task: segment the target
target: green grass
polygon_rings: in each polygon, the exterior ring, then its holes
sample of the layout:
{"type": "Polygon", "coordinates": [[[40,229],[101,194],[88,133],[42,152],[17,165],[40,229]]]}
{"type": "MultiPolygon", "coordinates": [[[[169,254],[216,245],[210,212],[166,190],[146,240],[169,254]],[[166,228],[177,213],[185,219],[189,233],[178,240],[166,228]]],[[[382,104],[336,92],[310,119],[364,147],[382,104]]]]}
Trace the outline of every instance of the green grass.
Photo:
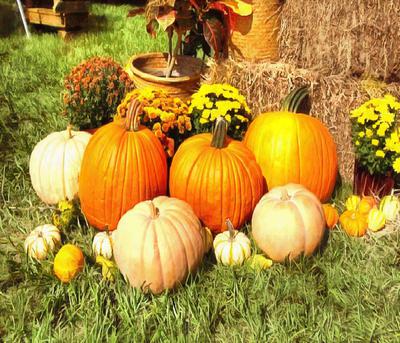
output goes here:
{"type": "MultiPolygon", "coordinates": [[[[62,79],[72,66],[93,55],[111,56],[124,64],[130,55],[140,51],[164,50],[165,39],[151,40],[144,31],[144,24],[141,18],[125,19],[129,6],[92,5],[93,18],[89,32],[68,43],[63,42],[54,34],[34,32],[32,40],[27,40],[19,30],[7,38],[0,38],[0,236],[0,340],[7,342],[32,341],[38,342],[79,341],[85,342],[134,341],[243,342],[395,342],[400,340],[400,237],[395,235],[377,240],[353,239],[338,231],[332,232],[325,249],[311,258],[292,263],[277,265],[268,270],[259,273],[246,266],[234,269],[216,265],[213,256],[207,256],[198,273],[190,277],[184,286],[171,293],[158,296],[144,295],[139,291],[131,289],[119,275],[113,285],[101,280],[101,271],[94,263],[90,246],[94,231],[81,222],[65,234],[64,241],[73,242],[82,247],[86,256],[85,270],[76,280],[67,285],[60,284],[52,274],[52,258],[41,264],[28,260],[23,251],[23,242],[28,232],[41,223],[50,221],[51,209],[40,202],[31,187],[28,169],[29,155],[34,145],[51,131],[64,129],[66,122],[61,116],[61,101],[62,79]]],[[[338,198],[343,199],[350,189],[343,187],[338,190],[338,198]]]]}

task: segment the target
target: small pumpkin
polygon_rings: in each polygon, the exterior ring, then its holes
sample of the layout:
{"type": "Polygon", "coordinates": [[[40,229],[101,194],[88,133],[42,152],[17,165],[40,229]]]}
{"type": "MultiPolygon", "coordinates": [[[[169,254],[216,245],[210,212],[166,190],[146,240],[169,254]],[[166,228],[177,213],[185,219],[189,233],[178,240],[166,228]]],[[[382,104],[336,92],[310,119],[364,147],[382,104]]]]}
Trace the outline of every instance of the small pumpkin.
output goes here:
{"type": "Polygon", "coordinates": [[[117,269],[116,264],[112,261],[100,255],[99,254],[96,258],[96,264],[97,264],[101,265],[102,269],[102,279],[108,281],[114,282],[115,280],[115,275],[117,271],[117,269]]]}
{"type": "Polygon", "coordinates": [[[392,189],[392,194],[384,197],[381,201],[380,204],[379,208],[384,214],[387,220],[391,221],[395,220],[398,216],[400,211],[400,201],[397,196],[394,195],[394,191],[392,189]]]}
{"type": "Polygon", "coordinates": [[[295,259],[302,254],[308,256],[312,254],[319,245],[324,235],[326,227],[325,217],[322,206],[318,198],[311,192],[301,185],[293,184],[289,184],[284,186],[274,188],[264,195],[255,208],[252,219],[252,233],[255,242],[260,249],[274,261],[283,262],[287,257],[291,260],[295,259]]]}
{"type": "Polygon", "coordinates": [[[61,237],[60,232],[56,226],[50,224],[46,224],[37,227],[29,234],[25,241],[24,246],[25,251],[29,256],[38,260],[42,260],[46,258],[49,252],[53,251],[61,242],[61,237]]]}
{"type": "Polygon", "coordinates": [[[112,243],[111,238],[108,232],[100,232],[95,235],[95,236],[93,240],[92,247],[92,249],[96,257],[101,256],[109,260],[111,259],[113,254],[112,247],[112,243]]]}
{"type": "Polygon", "coordinates": [[[367,216],[355,210],[347,210],[341,215],[339,220],[342,227],[348,235],[356,237],[360,237],[365,235],[368,227],[367,216]]]}
{"type": "Polygon", "coordinates": [[[371,210],[377,206],[377,203],[374,197],[372,196],[363,196],[360,201],[358,205],[358,211],[361,213],[368,215],[368,214],[370,211],[371,210]]]}
{"type": "Polygon", "coordinates": [[[233,226],[239,228],[249,219],[256,204],[263,194],[265,184],[261,170],[256,161],[252,152],[240,142],[232,139],[226,135],[227,129],[227,121],[220,116],[216,121],[213,134],[206,133],[193,136],[183,142],[177,151],[173,159],[170,171],[170,192],[172,196],[188,202],[202,222],[215,234],[227,230],[225,219],[231,218],[233,226]]]}
{"type": "Polygon", "coordinates": [[[383,212],[376,208],[372,208],[374,209],[371,209],[368,215],[367,221],[368,223],[368,227],[371,231],[375,232],[379,231],[384,228],[385,224],[386,224],[386,220],[385,216],[383,212]]]}
{"type": "Polygon", "coordinates": [[[361,200],[360,196],[356,195],[351,195],[346,199],[345,206],[348,211],[357,211],[361,200]]]}
{"type": "Polygon", "coordinates": [[[122,274],[127,278],[132,287],[140,288],[145,291],[149,290],[157,295],[166,289],[172,289],[186,279],[187,275],[195,270],[200,263],[204,255],[203,228],[199,220],[193,211],[190,205],[179,199],[161,196],[149,201],[141,202],[124,214],[118,224],[117,230],[112,234],[114,258],[117,265],[122,274]]]}
{"type": "Polygon", "coordinates": [[[203,233],[203,241],[205,249],[205,253],[208,253],[211,249],[213,246],[213,236],[211,231],[208,227],[204,227],[203,233]]]}
{"type": "Polygon", "coordinates": [[[226,221],[226,225],[229,230],[219,234],[215,238],[213,244],[216,258],[218,262],[224,265],[229,266],[240,265],[251,256],[251,243],[249,239],[245,234],[234,229],[231,221],[228,218],[226,221]]]}
{"type": "Polygon", "coordinates": [[[260,254],[256,254],[250,258],[250,267],[256,270],[264,270],[269,268],[273,265],[273,261],[272,260],[267,258],[260,254]]]}
{"type": "Polygon", "coordinates": [[[337,224],[339,220],[339,215],[338,211],[334,205],[330,204],[324,204],[322,205],[325,216],[327,226],[329,229],[333,229],[337,224]]]}
{"type": "Polygon", "coordinates": [[[91,137],[90,133],[73,131],[69,125],[67,130],[59,132],[53,132],[37,144],[34,148],[30,157],[29,167],[29,171],[33,188],[41,200],[47,204],[56,204],[64,199],[71,200],[78,194],[79,187],[78,178],[80,173],[82,158],[87,145],[91,137]]]}
{"type": "Polygon", "coordinates": [[[127,112],[126,118],[114,121],[100,128],[93,136],[88,145],[83,157],[81,173],[79,181],[79,193],[82,210],[90,224],[100,230],[114,230],[123,214],[139,202],[152,199],[156,196],[166,194],[167,186],[167,165],[166,156],[162,146],[157,137],[147,127],[139,125],[139,117],[142,113],[142,106],[136,98],[130,105],[127,112]]]}
{"type": "Polygon", "coordinates": [[[54,261],[54,272],[57,277],[64,283],[68,282],[75,278],[83,269],[84,265],[84,256],[80,248],[72,244],[63,245],[56,255],[54,261]]]}

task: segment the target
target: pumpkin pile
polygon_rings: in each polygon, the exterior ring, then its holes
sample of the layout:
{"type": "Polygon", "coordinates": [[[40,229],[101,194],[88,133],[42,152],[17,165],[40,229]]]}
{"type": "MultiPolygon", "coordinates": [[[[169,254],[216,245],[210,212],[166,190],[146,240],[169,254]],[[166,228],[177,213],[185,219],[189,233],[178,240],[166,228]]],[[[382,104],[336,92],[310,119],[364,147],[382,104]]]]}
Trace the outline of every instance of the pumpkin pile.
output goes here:
{"type": "MultiPolygon", "coordinates": [[[[63,282],[69,282],[83,270],[85,257],[80,247],[69,243],[62,246],[63,235],[80,215],[76,202],[79,198],[81,211],[89,225],[100,231],[93,235],[92,249],[93,258],[102,269],[102,278],[114,282],[118,269],[132,287],[157,294],[183,283],[200,265],[204,256],[212,249],[217,263],[227,266],[239,266],[246,264],[258,270],[268,268],[275,262],[283,262],[314,254],[326,233],[326,228],[332,229],[340,225],[350,236],[363,236],[368,230],[374,232],[382,229],[386,222],[397,218],[400,207],[400,200],[393,194],[381,200],[380,204],[372,197],[351,196],[345,203],[346,210],[340,215],[337,205],[325,203],[331,196],[336,182],[337,166],[336,146],[328,130],[320,121],[307,115],[295,113],[289,106],[279,112],[261,114],[251,122],[242,142],[231,138],[227,133],[238,129],[223,115],[216,117],[212,132],[196,133],[182,142],[171,161],[155,132],[140,123],[150,110],[139,99],[141,92],[131,92],[128,101],[123,102],[124,116],[115,116],[114,121],[99,128],[93,135],[75,131],[69,126],[66,131],[53,133],[37,144],[32,153],[30,161],[30,171],[33,188],[45,203],[57,206],[53,215],[53,224],[39,226],[27,237],[24,248],[29,256],[39,261],[48,258],[61,246],[54,259],[54,274],[63,282]],[[251,235],[255,244],[241,229],[247,223],[251,223],[251,235]]],[[[157,92],[151,92],[151,104],[157,104],[157,92]]],[[[167,123],[170,117],[159,111],[160,117],[167,123]]],[[[297,99],[287,99],[288,103],[295,103],[297,99]]],[[[218,89],[228,89],[219,84],[218,89]]]]}

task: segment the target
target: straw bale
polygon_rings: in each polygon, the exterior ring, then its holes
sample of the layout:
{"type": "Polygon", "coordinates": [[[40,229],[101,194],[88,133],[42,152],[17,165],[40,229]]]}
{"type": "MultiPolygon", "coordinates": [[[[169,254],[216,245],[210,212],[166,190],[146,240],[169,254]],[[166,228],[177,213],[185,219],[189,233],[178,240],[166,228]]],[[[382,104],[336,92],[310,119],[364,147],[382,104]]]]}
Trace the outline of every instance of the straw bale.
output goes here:
{"type": "Polygon", "coordinates": [[[228,83],[238,88],[247,98],[247,102],[254,115],[269,111],[279,110],[282,99],[296,86],[309,85],[311,95],[311,115],[320,119],[328,128],[333,135],[337,145],[339,160],[339,170],[342,177],[345,181],[352,182],[353,178],[354,158],[351,140],[351,129],[349,117],[349,112],[372,97],[378,97],[389,93],[400,98],[400,83],[387,84],[380,82],[358,79],[341,75],[327,76],[315,71],[300,69],[288,64],[278,63],[253,63],[228,60],[225,63],[212,64],[204,82],[209,83],[228,83]]]}
{"type": "Polygon", "coordinates": [[[346,74],[351,75],[358,75],[365,74],[372,77],[392,81],[400,80],[400,0],[395,0],[286,0],[283,6],[280,37],[280,56],[283,61],[304,68],[316,68],[328,75],[346,74]]]}

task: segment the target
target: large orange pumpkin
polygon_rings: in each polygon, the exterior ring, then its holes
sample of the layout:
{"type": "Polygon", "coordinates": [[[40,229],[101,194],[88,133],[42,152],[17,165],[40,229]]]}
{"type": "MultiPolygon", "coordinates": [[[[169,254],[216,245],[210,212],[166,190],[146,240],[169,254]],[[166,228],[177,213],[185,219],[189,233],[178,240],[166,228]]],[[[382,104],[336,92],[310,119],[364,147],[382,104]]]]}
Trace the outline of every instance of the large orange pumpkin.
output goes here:
{"type": "Polygon", "coordinates": [[[338,169],[336,147],[333,139],[327,128],[317,119],[307,115],[282,111],[259,115],[250,125],[244,140],[245,145],[253,152],[261,168],[269,189],[291,183],[302,184],[316,195],[323,203],[330,198],[334,188],[338,169]]]}
{"type": "Polygon", "coordinates": [[[252,152],[241,143],[226,136],[227,122],[222,118],[218,118],[216,124],[213,135],[208,133],[196,135],[184,141],[177,151],[173,159],[170,172],[170,190],[171,196],[181,199],[189,203],[198,217],[215,233],[227,230],[225,222],[228,217],[231,221],[234,227],[239,228],[249,219],[254,208],[264,192],[264,182],[261,170],[257,164],[252,152]]]}
{"type": "Polygon", "coordinates": [[[151,131],[138,123],[138,116],[141,112],[141,107],[137,101],[133,101],[125,119],[115,121],[104,126],[97,131],[90,140],[83,158],[79,183],[79,193],[82,210],[90,224],[101,230],[114,230],[121,216],[139,202],[151,199],[159,195],[165,195],[167,188],[167,167],[166,156],[161,144],[151,131]]]}

